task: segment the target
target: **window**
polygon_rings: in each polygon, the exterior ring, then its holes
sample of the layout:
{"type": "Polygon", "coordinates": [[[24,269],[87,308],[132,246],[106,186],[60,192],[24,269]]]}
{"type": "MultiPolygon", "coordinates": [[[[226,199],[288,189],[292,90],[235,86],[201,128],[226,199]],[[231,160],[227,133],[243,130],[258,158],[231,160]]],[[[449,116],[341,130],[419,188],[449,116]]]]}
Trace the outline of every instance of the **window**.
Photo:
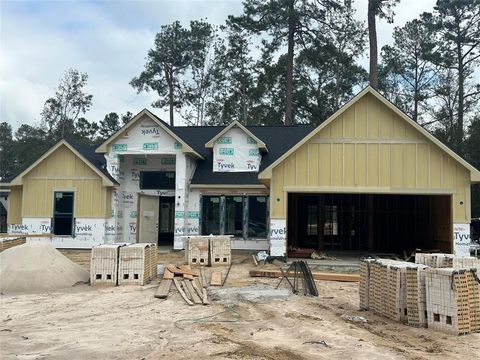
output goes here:
{"type": "Polygon", "coordinates": [[[73,234],[74,220],[73,216],[74,206],[74,192],[54,192],[54,203],[53,226],[53,233],[56,235],[65,235],[72,236],[73,234]]]}
{"type": "Polygon", "coordinates": [[[211,234],[216,235],[220,235],[220,196],[205,196],[201,199],[203,200],[202,207],[202,235],[209,235],[211,234]]]}
{"type": "Polygon", "coordinates": [[[224,233],[228,235],[234,235],[234,237],[243,237],[243,196],[225,196],[225,229],[224,233]]]}
{"type": "Polygon", "coordinates": [[[248,237],[267,238],[267,213],[268,197],[264,196],[248,196],[248,237]]]}
{"type": "Polygon", "coordinates": [[[175,189],[175,171],[140,171],[140,189],[147,190],[156,190],[160,189],[162,190],[171,189],[175,189]]]}
{"type": "Polygon", "coordinates": [[[307,212],[307,235],[317,235],[318,233],[318,206],[316,205],[308,205],[307,212]]]}
{"type": "Polygon", "coordinates": [[[268,218],[268,196],[202,196],[202,211],[201,215],[202,223],[202,235],[217,234],[233,235],[236,238],[267,238],[268,232],[268,228],[267,224],[268,218]]]}

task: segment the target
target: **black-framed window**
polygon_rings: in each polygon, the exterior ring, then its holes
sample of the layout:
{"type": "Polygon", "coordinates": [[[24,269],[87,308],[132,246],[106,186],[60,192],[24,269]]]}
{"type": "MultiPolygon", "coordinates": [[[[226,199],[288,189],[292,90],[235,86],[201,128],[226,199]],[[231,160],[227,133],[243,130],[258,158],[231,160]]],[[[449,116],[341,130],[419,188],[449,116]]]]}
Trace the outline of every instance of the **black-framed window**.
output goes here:
{"type": "Polygon", "coordinates": [[[207,196],[202,196],[201,221],[201,235],[218,234],[232,235],[237,238],[267,238],[268,232],[268,205],[269,197],[265,195],[260,195],[236,196],[232,195],[224,196],[207,196]]]}
{"type": "Polygon", "coordinates": [[[56,235],[61,235],[72,236],[74,232],[74,192],[54,192],[54,201],[53,228],[53,233],[56,235]]]}
{"type": "Polygon", "coordinates": [[[224,230],[224,234],[228,235],[232,235],[235,237],[243,237],[243,222],[244,200],[244,196],[225,196],[225,201],[224,222],[225,226],[224,230]]]}
{"type": "Polygon", "coordinates": [[[175,189],[175,171],[140,171],[140,189],[145,190],[160,190],[175,189]]]}
{"type": "Polygon", "coordinates": [[[202,235],[220,235],[220,208],[221,196],[203,196],[202,201],[202,235]]]}
{"type": "Polygon", "coordinates": [[[268,220],[268,196],[249,196],[248,199],[248,228],[247,226],[248,237],[261,238],[267,238],[268,232],[267,220],[268,220]]]}

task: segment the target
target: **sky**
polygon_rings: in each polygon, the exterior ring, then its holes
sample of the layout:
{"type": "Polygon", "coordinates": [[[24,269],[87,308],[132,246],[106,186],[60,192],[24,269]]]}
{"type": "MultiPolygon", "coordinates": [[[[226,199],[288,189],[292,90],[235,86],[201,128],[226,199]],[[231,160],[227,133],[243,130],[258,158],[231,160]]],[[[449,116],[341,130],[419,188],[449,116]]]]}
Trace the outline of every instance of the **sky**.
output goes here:
{"type": "MultiPolygon", "coordinates": [[[[73,68],[90,75],[85,92],[93,95],[93,105],[85,117],[91,121],[100,121],[109,112],[123,113],[130,111],[135,114],[147,107],[164,120],[168,120],[168,111],[152,108],[151,104],[155,99],[155,93],[137,93],[128,83],[143,70],[147,51],[152,47],[154,38],[160,27],[178,20],[185,24],[192,20],[203,18],[214,24],[223,24],[228,15],[239,15],[242,11],[242,1],[230,0],[122,1],[38,1],[12,1],[0,0],[0,122],[7,121],[15,130],[23,123],[33,124],[38,123],[45,100],[54,95],[56,86],[67,68],[73,68]]],[[[392,33],[394,26],[402,26],[425,11],[432,11],[436,0],[402,0],[395,10],[395,24],[389,24],[384,20],[377,20],[377,31],[379,50],[383,45],[392,43],[392,33]]],[[[368,0],[354,0],[357,19],[366,22],[368,0]]],[[[368,69],[368,59],[366,55],[359,62],[368,69]]],[[[177,113],[176,124],[183,123],[177,113]]]]}

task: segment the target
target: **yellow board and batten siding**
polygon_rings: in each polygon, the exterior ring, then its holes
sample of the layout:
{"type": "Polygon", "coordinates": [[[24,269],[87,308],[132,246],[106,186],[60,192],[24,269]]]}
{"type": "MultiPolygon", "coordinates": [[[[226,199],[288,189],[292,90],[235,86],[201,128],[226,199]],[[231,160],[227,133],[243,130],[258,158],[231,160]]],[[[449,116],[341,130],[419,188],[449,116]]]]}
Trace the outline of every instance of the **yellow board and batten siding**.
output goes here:
{"type": "Polygon", "coordinates": [[[102,186],[102,178],[66,146],[62,145],[53,152],[30,171],[22,177],[22,187],[12,187],[12,191],[19,188],[19,200],[16,196],[9,204],[13,213],[9,223],[21,223],[18,218],[19,208],[22,217],[53,217],[54,191],[74,191],[74,216],[78,218],[105,218],[111,215],[111,187],[102,186]]]}
{"type": "Polygon", "coordinates": [[[273,168],[270,182],[271,190],[271,219],[285,219],[287,210],[286,193],[291,192],[328,192],[415,194],[453,194],[453,222],[470,222],[470,171],[372,95],[367,93],[282,161],[273,168]]]}

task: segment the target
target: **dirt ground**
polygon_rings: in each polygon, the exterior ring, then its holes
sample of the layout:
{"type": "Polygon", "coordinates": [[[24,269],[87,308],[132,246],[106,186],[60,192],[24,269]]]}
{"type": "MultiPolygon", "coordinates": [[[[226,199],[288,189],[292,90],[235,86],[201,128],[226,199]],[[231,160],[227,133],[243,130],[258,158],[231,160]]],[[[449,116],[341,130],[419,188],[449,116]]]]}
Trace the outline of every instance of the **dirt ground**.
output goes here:
{"type": "MultiPolygon", "coordinates": [[[[167,300],[160,300],[153,297],[158,281],[146,286],[126,286],[111,288],[98,288],[82,285],[59,291],[35,294],[1,295],[0,322],[0,354],[2,359],[155,359],[163,358],[178,359],[395,359],[478,359],[480,352],[480,334],[457,337],[425,329],[416,329],[358,310],[358,283],[316,281],[320,296],[316,298],[293,295],[286,299],[260,303],[241,302],[237,304],[216,302],[209,305],[188,306],[173,286],[167,300]],[[345,316],[363,316],[368,322],[353,322],[345,316]]],[[[254,267],[249,255],[237,254],[225,286],[245,286],[253,284],[277,285],[278,279],[250,278],[247,272],[254,267]]],[[[89,251],[64,251],[67,256],[81,265],[89,268],[89,251]]],[[[159,263],[183,263],[183,253],[160,254],[159,263]]]]}

